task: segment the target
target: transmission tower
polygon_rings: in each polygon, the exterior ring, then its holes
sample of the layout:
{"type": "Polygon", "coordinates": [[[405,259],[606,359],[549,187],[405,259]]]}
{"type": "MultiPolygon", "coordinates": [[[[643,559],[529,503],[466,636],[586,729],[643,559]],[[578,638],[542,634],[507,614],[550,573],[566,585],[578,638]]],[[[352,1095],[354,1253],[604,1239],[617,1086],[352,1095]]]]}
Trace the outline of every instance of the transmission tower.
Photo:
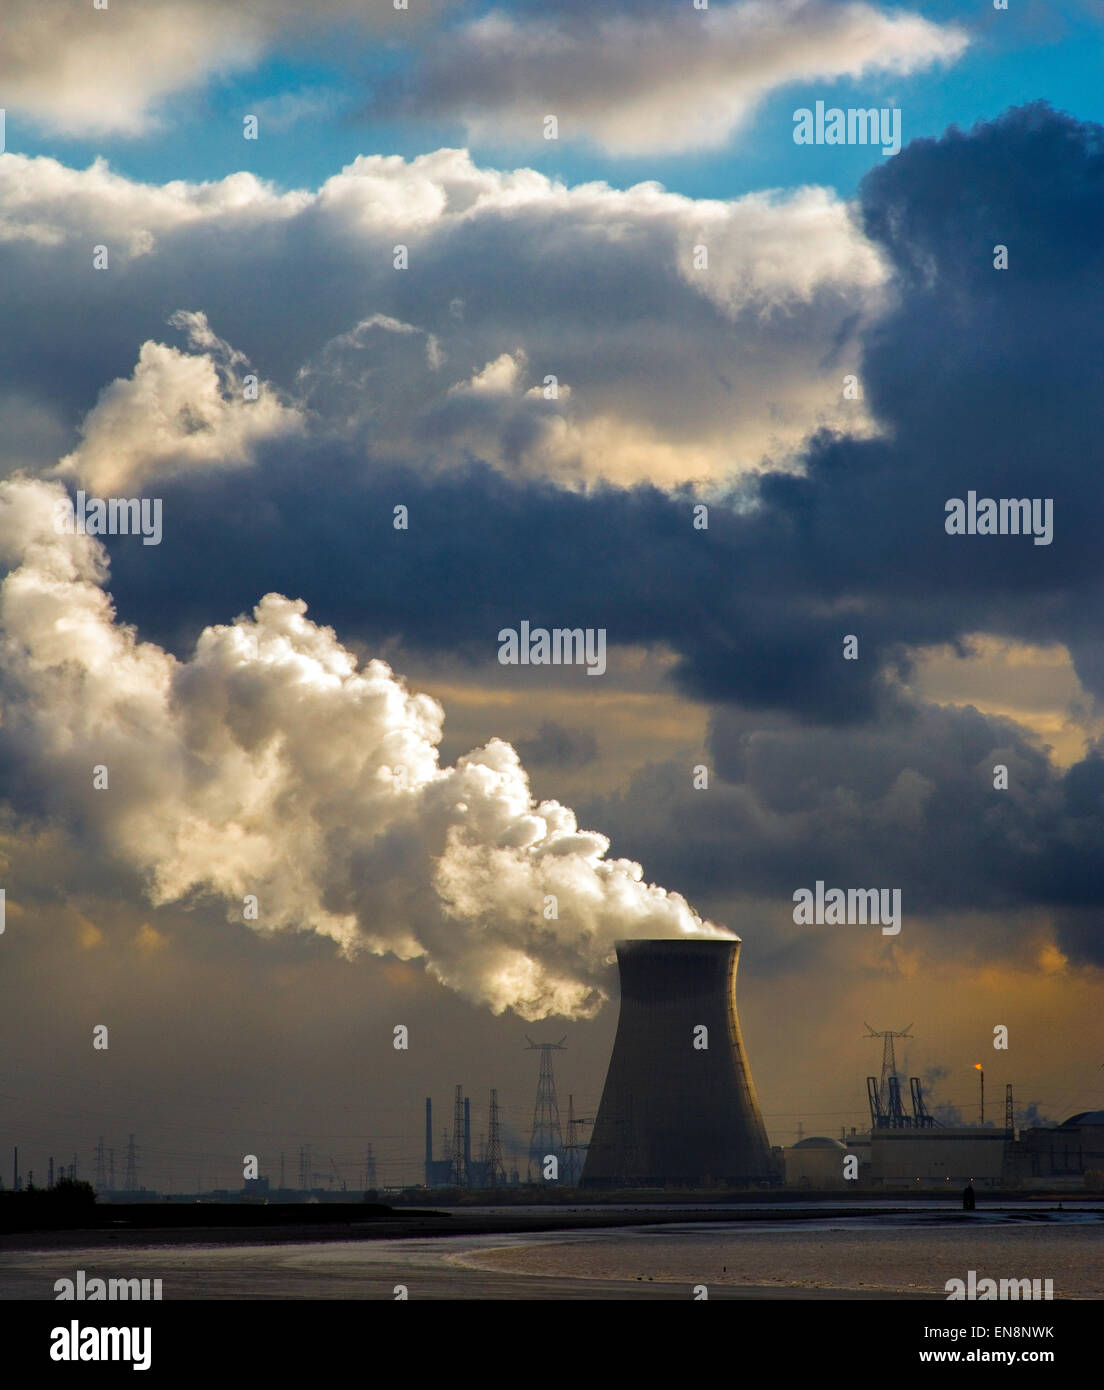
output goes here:
{"type": "Polygon", "coordinates": [[[888,1112],[891,1105],[889,1081],[890,1077],[897,1078],[897,1069],[895,1057],[894,1042],[895,1038],[911,1038],[911,1023],[903,1030],[875,1030],[867,1023],[863,1023],[867,1030],[866,1036],[881,1038],[883,1042],[883,1056],[879,1092],[879,1097],[883,1108],[888,1112]]]}
{"type": "Polygon", "coordinates": [[[465,1148],[465,1118],[464,1101],[461,1085],[457,1085],[455,1092],[454,1115],[450,1170],[450,1180],[452,1185],[458,1187],[466,1186],[465,1148]]]}
{"type": "Polygon", "coordinates": [[[552,1063],[552,1053],[556,1050],[566,1050],[564,1037],[557,1043],[535,1043],[526,1035],[530,1050],[540,1050],[541,1058],[529,1153],[528,1180],[533,1181],[533,1166],[541,1174],[546,1155],[555,1155],[561,1167],[564,1157],[562,1136],[552,1063]]]}
{"type": "Polygon", "coordinates": [[[115,1165],[114,1150],[112,1147],[109,1151],[109,1162],[108,1166],[109,1178],[109,1191],[115,1191],[115,1165]]]}
{"type": "Polygon", "coordinates": [[[583,1125],[593,1125],[593,1119],[574,1116],[573,1095],[569,1094],[569,1104],[567,1130],[567,1141],[565,1147],[565,1181],[568,1186],[575,1186],[580,1172],[579,1153],[587,1147],[579,1141],[579,1135],[583,1125]]]}
{"type": "Polygon", "coordinates": [[[300,1147],[299,1160],[299,1189],[304,1192],[311,1189],[311,1149],[308,1145],[300,1147]]]}
{"type": "Polygon", "coordinates": [[[98,1193],[104,1191],[106,1184],[104,1137],[100,1135],[95,1150],[95,1176],[94,1185],[98,1193]]]}
{"type": "Polygon", "coordinates": [[[124,1184],[124,1190],[128,1192],[138,1192],[137,1169],[137,1151],[134,1141],[134,1135],[130,1134],[128,1138],[124,1184]]]}
{"type": "Polygon", "coordinates": [[[368,1144],[365,1157],[365,1190],[375,1190],[377,1186],[377,1175],[376,1162],[372,1144],[368,1144]]]}
{"type": "Polygon", "coordinates": [[[491,1089],[490,1100],[489,1134],[487,1154],[487,1183],[492,1188],[505,1184],[505,1172],[502,1153],[501,1134],[501,1125],[498,1106],[497,1089],[491,1089]]]}

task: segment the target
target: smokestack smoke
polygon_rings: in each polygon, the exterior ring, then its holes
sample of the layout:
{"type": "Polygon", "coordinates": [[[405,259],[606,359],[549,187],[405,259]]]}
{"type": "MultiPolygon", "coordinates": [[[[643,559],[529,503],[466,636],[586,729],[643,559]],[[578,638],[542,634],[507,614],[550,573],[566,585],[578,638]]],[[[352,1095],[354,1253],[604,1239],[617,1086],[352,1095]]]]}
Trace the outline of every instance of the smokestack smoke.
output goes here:
{"type": "Polygon", "coordinates": [[[367,952],[421,960],[435,979],[498,1014],[509,1008],[525,1019],[593,1016],[603,1004],[612,946],[619,937],[726,937],[724,930],[700,918],[681,895],[645,883],[639,864],[607,857],[608,838],[578,827],[573,811],[555,801],[535,802],[515,749],[496,738],[443,769],[437,757],[445,712],[433,698],[411,692],[382,660],[359,664],[332,631],[308,620],[305,602],[268,593],[249,616],[203,630],[190,660],[180,661],[118,622],[106,591],[107,555],[93,536],[60,534],[54,522],[65,492],[59,484],[18,478],[0,484],[0,564],[10,571],[0,585],[0,746],[18,765],[26,802],[76,833],[107,861],[142,873],[153,904],[196,903],[206,894],[223,902],[228,919],[241,923],[246,895],[257,898],[256,931],[309,930],[333,939],[348,957],[367,952]],[[92,787],[96,767],[107,768],[109,790],[92,787]]]}

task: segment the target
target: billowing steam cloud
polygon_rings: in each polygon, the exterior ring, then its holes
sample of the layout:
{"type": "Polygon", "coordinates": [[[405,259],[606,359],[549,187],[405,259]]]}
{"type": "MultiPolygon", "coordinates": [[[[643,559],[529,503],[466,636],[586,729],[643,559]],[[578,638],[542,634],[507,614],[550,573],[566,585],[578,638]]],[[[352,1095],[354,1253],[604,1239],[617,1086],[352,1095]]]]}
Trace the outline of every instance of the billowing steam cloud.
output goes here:
{"type": "Polygon", "coordinates": [[[363,951],[423,959],[428,972],[473,1001],[534,1020],[553,1013],[582,1018],[598,1011],[611,943],[620,936],[725,935],[696,914],[681,896],[643,882],[638,864],[606,858],[607,838],[578,828],[573,811],[555,802],[535,803],[515,749],[496,739],[445,769],[437,761],[444,712],[434,699],[409,693],[385,663],[374,659],[361,667],[331,631],[308,620],[304,602],[269,593],[249,617],[202,631],[192,660],[181,662],[115,620],[103,547],[89,536],[59,534],[55,526],[61,485],[19,479],[0,484],[0,565],[10,571],[0,587],[0,715],[3,739],[29,773],[28,791],[107,855],[143,873],[155,905],[213,895],[240,921],[246,894],[258,898],[258,930],[309,929],[334,939],[348,956],[363,951]],[[96,766],[107,768],[108,790],[92,786],[96,766]]]}

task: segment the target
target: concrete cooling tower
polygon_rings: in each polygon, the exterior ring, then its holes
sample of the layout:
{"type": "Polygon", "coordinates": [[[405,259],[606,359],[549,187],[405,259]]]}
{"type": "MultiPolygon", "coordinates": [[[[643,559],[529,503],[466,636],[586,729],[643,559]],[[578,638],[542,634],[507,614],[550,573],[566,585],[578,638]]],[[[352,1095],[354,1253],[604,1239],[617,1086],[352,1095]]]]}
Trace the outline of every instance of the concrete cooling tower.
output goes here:
{"type": "Polygon", "coordinates": [[[623,940],[616,945],[621,985],[620,1015],[607,1077],[582,1176],[582,1185],[600,1187],[675,1185],[697,1187],[711,1183],[743,1184],[770,1180],[775,1176],[767,1137],[744,1049],[734,995],[740,940],[623,940]]]}

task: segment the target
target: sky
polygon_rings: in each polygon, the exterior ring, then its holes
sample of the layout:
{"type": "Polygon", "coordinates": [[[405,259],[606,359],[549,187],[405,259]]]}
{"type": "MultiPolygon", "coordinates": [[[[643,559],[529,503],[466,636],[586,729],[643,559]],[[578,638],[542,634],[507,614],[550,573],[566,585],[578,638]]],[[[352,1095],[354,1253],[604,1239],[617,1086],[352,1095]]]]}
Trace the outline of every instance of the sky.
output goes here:
{"type": "Polygon", "coordinates": [[[238,1186],[245,1153],[274,1181],[308,1143],[324,1178],[358,1187],[370,1144],[384,1185],[420,1179],[424,1096],[434,1096],[438,1144],[457,1083],[471,1096],[477,1141],[494,1087],[523,1172],[538,1069],[526,1037],[554,1042],[562,1112],[594,1117],[617,1019],[616,940],[626,937],[740,935],[740,1018],[771,1142],[864,1125],[866,1077],[882,1060],[865,1027],[905,1029],[897,1060],[946,1118],[974,1119],[978,1060],[995,1095],[1011,1082],[1023,1124],[1103,1106],[1104,784],[1100,447],[1104,181],[1099,4],[845,4],[816,0],[468,5],[344,0],[53,5],[11,0],[0,62],[0,411],[0,1019],[5,1057],[0,1133],[39,1180],[50,1156],[90,1177],[100,1135],[117,1166],[133,1133],[143,1182],[167,1190],[238,1186]],[[902,928],[794,921],[795,892],[816,885],[900,890],[902,928]],[[505,665],[501,634],[526,625],[603,633],[603,663],[505,665]],[[797,143],[798,111],[876,109],[898,144],[797,143]],[[971,495],[1037,503],[1035,534],[953,534],[948,506],[971,495]],[[133,499],[147,534],[84,534],[72,522],[87,499],[133,499]]]}

